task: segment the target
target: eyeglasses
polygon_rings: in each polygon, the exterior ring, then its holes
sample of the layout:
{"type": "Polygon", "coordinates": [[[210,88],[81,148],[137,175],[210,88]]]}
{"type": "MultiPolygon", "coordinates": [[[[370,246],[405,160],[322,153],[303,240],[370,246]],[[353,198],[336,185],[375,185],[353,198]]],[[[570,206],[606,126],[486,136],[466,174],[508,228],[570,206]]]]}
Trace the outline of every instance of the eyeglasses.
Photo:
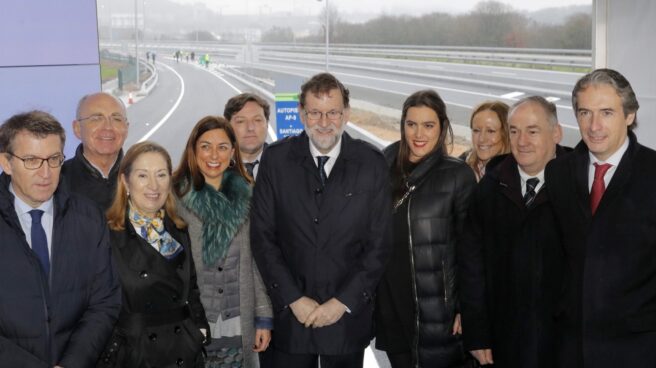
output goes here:
{"type": "Polygon", "coordinates": [[[76,119],[80,122],[87,120],[89,124],[98,125],[104,122],[108,121],[114,125],[121,125],[127,123],[127,118],[120,114],[113,114],[108,116],[101,114],[94,114],[87,117],[76,119]]]}
{"type": "Polygon", "coordinates": [[[305,114],[308,119],[315,121],[321,120],[325,114],[325,115],[328,120],[335,121],[339,120],[343,115],[343,111],[332,110],[325,113],[318,111],[305,111],[305,114]]]}
{"type": "Polygon", "coordinates": [[[57,168],[61,167],[65,159],[65,156],[61,154],[57,154],[47,158],[31,157],[27,157],[23,158],[16,155],[11,152],[5,152],[8,154],[22,161],[23,161],[24,167],[29,170],[36,170],[42,167],[44,162],[47,162],[50,168],[57,168]]]}

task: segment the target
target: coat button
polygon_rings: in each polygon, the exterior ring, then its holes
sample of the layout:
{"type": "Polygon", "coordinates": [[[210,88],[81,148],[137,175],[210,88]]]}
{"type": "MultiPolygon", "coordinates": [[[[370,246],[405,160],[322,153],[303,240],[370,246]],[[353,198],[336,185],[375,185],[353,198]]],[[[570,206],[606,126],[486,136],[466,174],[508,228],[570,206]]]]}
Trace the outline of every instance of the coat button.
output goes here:
{"type": "Polygon", "coordinates": [[[144,279],[148,278],[149,275],[148,275],[147,271],[143,270],[145,271],[141,271],[139,275],[140,278],[144,279]]]}
{"type": "Polygon", "coordinates": [[[221,272],[223,271],[223,268],[222,267],[218,267],[218,271],[221,272]]]}
{"type": "Polygon", "coordinates": [[[184,360],[182,358],[178,358],[176,362],[176,364],[180,367],[184,365],[184,360]]]}
{"type": "Polygon", "coordinates": [[[157,339],[157,334],[155,333],[151,333],[148,337],[151,342],[155,342],[157,339]]]}
{"type": "Polygon", "coordinates": [[[273,287],[271,288],[277,288],[278,286],[278,284],[274,282],[271,286],[273,287]]]}
{"type": "Polygon", "coordinates": [[[223,289],[221,288],[219,288],[218,291],[219,294],[222,294],[223,293],[223,289]]]}
{"type": "Polygon", "coordinates": [[[314,218],[313,221],[316,225],[317,224],[319,223],[319,219],[318,218],[314,218]]]}
{"type": "Polygon", "coordinates": [[[175,334],[179,334],[181,333],[181,329],[180,326],[175,326],[174,328],[174,332],[175,334]]]}
{"type": "Polygon", "coordinates": [[[175,303],[176,302],[179,300],[179,296],[176,294],[175,293],[172,297],[172,299],[175,303]]]}
{"type": "Polygon", "coordinates": [[[318,194],[322,193],[322,188],[316,188],[315,191],[316,194],[318,194]]]}

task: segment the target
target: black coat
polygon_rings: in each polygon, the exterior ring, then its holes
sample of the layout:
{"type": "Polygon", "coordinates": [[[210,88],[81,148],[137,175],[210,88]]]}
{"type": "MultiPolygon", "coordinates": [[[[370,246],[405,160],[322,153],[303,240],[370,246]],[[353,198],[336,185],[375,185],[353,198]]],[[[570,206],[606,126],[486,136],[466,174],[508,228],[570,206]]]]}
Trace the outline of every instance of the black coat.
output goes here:
{"type": "MultiPolygon", "coordinates": [[[[446,156],[440,152],[436,152],[422,161],[410,174],[407,180],[408,187],[416,187],[394,214],[394,222],[404,224],[407,238],[395,241],[392,258],[380,283],[376,311],[376,347],[393,352],[399,350],[397,336],[404,334],[398,327],[412,326],[412,330],[405,333],[409,339],[405,342],[406,352],[411,352],[417,367],[459,367],[464,365],[467,359],[459,335],[452,335],[452,328],[458,309],[458,299],[456,275],[456,241],[461,237],[465,221],[465,216],[471,193],[476,183],[473,171],[461,160],[446,156]],[[407,285],[399,285],[398,280],[409,278],[411,291],[405,290],[407,285]]],[[[399,146],[398,141],[384,150],[392,175],[396,175],[395,165],[399,146]]]]}
{"type": "Polygon", "coordinates": [[[108,178],[104,178],[100,172],[87,161],[83,154],[83,146],[81,143],[77,148],[74,157],[65,161],[62,167],[62,183],[67,186],[68,190],[73,193],[77,193],[89,199],[97,204],[104,212],[109,208],[113,200],[118,180],[118,171],[123,154],[121,150],[114,166],[111,169],[108,178]]]}
{"type": "MultiPolygon", "coordinates": [[[[495,367],[538,368],[554,368],[555,324],[553,316],[562,290],[561,277],[564,267],[562,248],[553,213],[546,190],[551,184],[548,180],[538,193],[530,209],[525,207],[522,196],[521,181],[516,161],[511,153],[494,158],[488,165],[487,171],[474,192],[468,213],[467,226],[458,254],[464,341],[467,350],[474,350],[491,348],[495,367]]],[[[561,147],[556,151],[559,156],[565,153],[561,147]]]]}
{"type": "Polygon", "coordinates": [[[639,144],[634,134],[629,132],[629,145],[604,194],[595,215],[591,216],[588,182],[589,151],[582,141],[573,153],[549,164],[546,171],[546,179],[549,184],[549,191],[563,236],[566,259],[571,272],[566,283],[566,292],[559,315],[559,321],[562,325],[561,364],[562,368],[579,367],[652,367],[656,365],[656,209],[656,152],[639,144]]]}
{"type": "Polygon", "coordinates": [[[50,368],[57,364],[66,367],[90,367],[95,363],[109,337],[120,308],[120,291],[117,275],[112,271],[108,232],[104,216],[96,206],[88,200],[66,192],[61,185],[54,194],[54,219],[51,246],[51,272],[49,283],[37,258],[27,242],[14,207],[14,197],[8,189],[11,177],[6,174],[0,174],[0,367],[50,368]]]}
{"type": "Polygon", "coordinates": [[[165,227],[171,236],[182,244],[184,251],[169,261],[137,234],[130,222],[126,220],[126,229],[122,231],[111,231],[111,242],[114,260],[119,274],[123,292],[123,303],[113,336],[99,362],[99,366],[123,367],[123,368],[196,366],[197,362],[202,362],[201,349],[204,338],[199,328],[209,329],[196,281],[196,273],[192,256],[189,237],[186,229],[177,229],[171,220],[166,216],[165,227]]]}
{"type": "Polygon", "coordinates": [[[316,165],[310,153],[308,136],[303,133],[270,145],[263,156],[252,201],[251,222],[251,243],[254,256],[270,296],[274,311],[275,347],[285,352],[301,354],[344,354],[362,351],[369,343],[373,333],[372,318],[375,290],[390,252],[390,240],[391,203],[386,163],[380,151],[362,141],[352,139],[347,133],[342,134],[341,151],[323,190],[316,165]],[[321,303],[335,297],[351,310],[333,325],[320,328],[306,328],[298,322],[288,305],[305,295],[321,303]]]}

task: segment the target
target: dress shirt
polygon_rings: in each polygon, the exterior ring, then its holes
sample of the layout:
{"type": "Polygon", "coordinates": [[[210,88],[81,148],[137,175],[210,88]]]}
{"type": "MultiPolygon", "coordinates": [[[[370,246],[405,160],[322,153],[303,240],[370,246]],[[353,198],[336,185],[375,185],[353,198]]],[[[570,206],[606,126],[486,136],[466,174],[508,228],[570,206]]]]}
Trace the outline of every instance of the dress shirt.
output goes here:
{"type": "Polygon", "coordinates": [[[589,153],[589,157],[588,182],[588,188],[590,192],[591,190],[594,179],[595,169],[594,163],[603,164],[607,163],[612,165],[605,174],[604,177],[605,188],[607,188],[620,162],[622,157],[628,148],[629,142],[628,136],[624,142],[622,146],[605,161],[601,161],[595,157],[592,153],[589,153]]]}
{"type": "Polygon", "coordinates": [[[51,259],[52,259],[52,241],[53,219],[54,215],[53,200],[52,196],[48,201],[43,203],[38,207],[34,208],[25,202],[17,196],[13,188],[13,184],[10,184],[9,189],[14,196],[14,207],[16,212],[22,229],[25,235],[26,240],[29,246],[32,247],[31,236],[32,217],[29,212],[34,209],[38,209],[44,211],[44,213],[41,219],[41,223],[46,235],[48,251],[51,259]]]}
{"type": "Polygon", "coordinates": [[[261,162],[261,160],[264,149],[262,149],[254,160],[250,161],[243,161],[242,163],[244,164],[252,162],[259,161],[259,163],[253,167],[253,179],[255,180],[257,176],[261,162]]]}
{"type": "Polygon", "coordinates": [[[526,193],[526,183],[528,179],[533,178],[538,178],[539,182],[535,189],[535,193],[537,194],[542,188],[545,182],[544,175],[544,169],[541,171],[536,175],[530,175],[525,172],[518,165],[518,169],[520,176],[521,186],[522,198],[526,193]]]}
{"type": "Polygon", "coordinates": [[[338,141],[335,145],[329,152],[325,154],[319,151],[314,145],[311,139],[308,138],[309,140],[310,151],[315,164],[318,168],[318,163],[317,156],[327,156],[331,158],[326,162],[324,166],[324,170],[326,174],[326,178],[329,177],[332,170],[341,151],[341,134],[338,141]]]}

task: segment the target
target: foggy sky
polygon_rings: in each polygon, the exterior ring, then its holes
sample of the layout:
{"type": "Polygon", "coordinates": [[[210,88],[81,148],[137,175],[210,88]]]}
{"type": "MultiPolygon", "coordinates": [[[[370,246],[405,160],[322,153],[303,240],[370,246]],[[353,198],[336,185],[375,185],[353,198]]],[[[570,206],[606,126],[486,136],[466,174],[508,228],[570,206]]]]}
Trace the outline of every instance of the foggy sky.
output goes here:
{"type": "MultiPolygon", "coordinates": [[[[330,5],[337,7],[341,14],[356,13],[371,13],[378,14],[383,13],[391,15],[402,14],[410,14],[414,15],[439,11],[453,13],[461,13],[470,11],[480,0],[347,0],[328,0],[330,5]]],[[[229,0],[171,0],[175,2],[192,4],[197,3],[205,3],[209,8],[224,14],[267,14],[273,12],[293,12],[297,14],[317,14],[325,5],[323,0],[243,0],[239,1],[229,0]]],[[[531,11],[549,7],[553,7],[573,5],[592,5],[592,0],[502,0],[500,1],[512,6],[516,10],[521,10],[531,11]]]]}

